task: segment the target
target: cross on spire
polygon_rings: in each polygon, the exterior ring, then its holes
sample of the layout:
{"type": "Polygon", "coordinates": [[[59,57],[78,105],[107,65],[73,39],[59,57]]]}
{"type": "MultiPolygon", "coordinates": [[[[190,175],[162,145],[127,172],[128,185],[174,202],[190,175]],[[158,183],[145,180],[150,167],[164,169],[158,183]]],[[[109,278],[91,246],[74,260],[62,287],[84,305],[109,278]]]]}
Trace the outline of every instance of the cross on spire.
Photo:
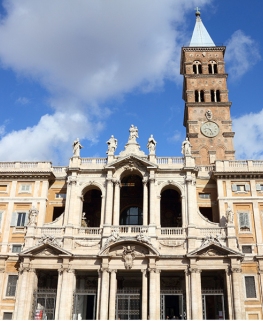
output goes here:
{"type": "Polygon", "coordinates": [[[201,8],[197,7],[195,8],[196,12],[196,14],[195,12],[196,16],[200,16],[200,9],[201,8]]]}

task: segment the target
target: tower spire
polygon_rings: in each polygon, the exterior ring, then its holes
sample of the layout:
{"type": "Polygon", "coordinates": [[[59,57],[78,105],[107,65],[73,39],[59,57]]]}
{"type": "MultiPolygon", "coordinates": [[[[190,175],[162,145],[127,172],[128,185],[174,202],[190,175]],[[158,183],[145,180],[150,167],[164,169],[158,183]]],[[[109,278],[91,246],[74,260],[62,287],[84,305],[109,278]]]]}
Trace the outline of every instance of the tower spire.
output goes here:
{"type": "Polygon", "coordinates": [[[215,46],[214,42],[213,41],[202,22],[200,15],[201,15],[200,10],[197,6],[195,14],[196,16],[196,22],[192,36],[189,46],[190,47],[206,47],[215,46]]]}

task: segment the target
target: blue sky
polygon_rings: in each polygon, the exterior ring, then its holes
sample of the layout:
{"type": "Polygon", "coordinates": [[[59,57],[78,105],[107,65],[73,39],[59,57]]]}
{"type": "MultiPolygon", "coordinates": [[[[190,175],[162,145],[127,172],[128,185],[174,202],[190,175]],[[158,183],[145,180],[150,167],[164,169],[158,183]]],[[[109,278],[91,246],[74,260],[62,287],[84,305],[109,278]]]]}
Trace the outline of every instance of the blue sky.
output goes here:
{"type": "Polygon", "coordinates": [[[263,1],[256,0],[251,4],[244,0],[219,1],[205,0],[110,0],[78,0],[74,1],[66,0],[9,0],[1,2],[0,45],[0,104],[1,108],[0,131],[0,161],[49,160],[55,165],[67,165],[72,153],[72,142],[78,137],[84,147],[81,151],[81,157],[106,157],[107,141],[112,134],[119,140],[116,154],[123,150],[128,138],[130,125],[134,124],[139,130],[139,144],[145,152],[148,138],[152,133],[157,143],[157,156],[181,156],[181,143],[185,137],[185,129],[183,125],[184,102],[182,98],[182,77],[179,72],[180,52],[182,45],[188,45],[195,25],[195,6],[201,7],[201,19],[216,45],[226,45],[226,69],[229,74],[228,81],[229,97],[232,102],[231,112],[235,133],[236,159],[263,159],[263,89],[261,76],[263,72],[263,24],[263,1]]]}

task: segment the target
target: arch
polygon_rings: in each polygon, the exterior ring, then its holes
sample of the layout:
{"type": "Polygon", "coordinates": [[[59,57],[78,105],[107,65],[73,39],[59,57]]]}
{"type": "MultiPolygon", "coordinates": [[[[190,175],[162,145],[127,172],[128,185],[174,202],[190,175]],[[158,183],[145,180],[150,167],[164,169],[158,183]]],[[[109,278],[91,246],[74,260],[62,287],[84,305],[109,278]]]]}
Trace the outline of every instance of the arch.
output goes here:
{"type": "Polygon", "coordinates": [[[84,218],[83,216],[81,225],[84,227],[100,227],[101,215],[102,197],[102,193],[100,189],[96,186],[93,185],[88,188],[83,190],[83,203],[82,212],[85,213],[84,218]]]}
{"type": "Polygon", "coordinates": [[[161,191],[160,207],[161,227],[182,227],[182,209],[181,194],[174,186],[170,185],[166,185],[161,191]]]}
{"type": "Polygon", "coordinates": [[[217,62],[213,60],[211,61],[209,61],[208,68],[209,75],[210,74],[216,74],[218,73],[217,62]]]}
{"type": "Polygon", "coordinates": [[[193,62],[193,73],[196,74],[202,74],[202,66],[201,62],[196,60],[196,61],[193,62]]]}

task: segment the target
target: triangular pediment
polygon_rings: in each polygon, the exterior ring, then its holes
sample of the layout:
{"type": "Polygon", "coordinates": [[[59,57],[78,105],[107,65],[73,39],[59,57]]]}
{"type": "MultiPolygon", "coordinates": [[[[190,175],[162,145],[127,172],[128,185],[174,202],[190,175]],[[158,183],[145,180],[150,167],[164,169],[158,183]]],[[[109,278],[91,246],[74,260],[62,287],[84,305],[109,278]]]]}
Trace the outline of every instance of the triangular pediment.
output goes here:
{"type": "Polygon", "coordinates": [[[110,168],[115,167],[113,168],[127,167],[127,170],[132,170],[137,169],[141,167],[146,168],[151,168],[151,169],[159,167],[157,165],[149,161],[148,160],[146,157],[140,157],[136,155],[132,154],[129,154],[129,155],[122,157],[120,157],[112,162],[106,165],[105,168],[110,168]]]}
{"type": "Polygon", "coordinates": [[[25,250],[20,253],[20,256],[29,256],[27,255],[34,256],[42,256],[46,257],[63,256],[72,256],[72,253],[69,252],[61,248],[57,243],[46,238],[42,240],[36,245],[35,246],[25,250]]]}
{"type": "Polygon", "coordinates": [[[190,257],[197,257],[195,256],[202,257],[227,257],[234,256],[243,257],[243,254],[239,252],[233,250],[225,246],[224,246],[217,242],[213,241],[212,241],[208,243],[210,244],[205,244],[189,253],[185,256],[190,257]]]}

